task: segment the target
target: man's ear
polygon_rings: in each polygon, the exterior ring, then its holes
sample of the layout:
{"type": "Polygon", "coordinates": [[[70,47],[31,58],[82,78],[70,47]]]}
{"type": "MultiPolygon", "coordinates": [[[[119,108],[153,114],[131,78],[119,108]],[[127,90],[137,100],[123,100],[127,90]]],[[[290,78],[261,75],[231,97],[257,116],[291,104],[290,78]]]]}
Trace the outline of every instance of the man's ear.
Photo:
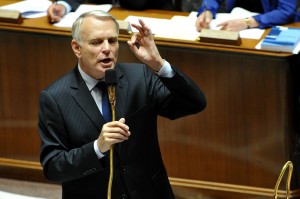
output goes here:
{"type": "Polygon", "coordinates": [[[72,39],[71,44],[72,49],[77,58],[80,58],[81,57],[80,46],[76,40],[74,39],[72,39]]]}

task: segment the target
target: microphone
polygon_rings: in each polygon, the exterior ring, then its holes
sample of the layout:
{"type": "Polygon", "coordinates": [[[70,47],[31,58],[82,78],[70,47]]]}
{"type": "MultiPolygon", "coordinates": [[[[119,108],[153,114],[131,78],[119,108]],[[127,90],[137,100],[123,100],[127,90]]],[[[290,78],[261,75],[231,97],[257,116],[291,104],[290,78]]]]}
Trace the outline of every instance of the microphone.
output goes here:
{"type": "Polygon", "coordinates": [[[107,69],[105,72],[105,81],[106,85],[110,86],[111,85],[116,85],[117,83],[117,73],[116,69],[107,69]]]}
{"type": "MultiPolygon", "coordinates": [[[[116,94],[117,76],[116,70],[114,69],[107,69],[105,72],[105,83],[107,87],[108,95],[111,107],[112,122],[113,121],[115,121],[115,112],[116,94]]],[[[111,145],[110,150],[110,172],[108,186],[107,195],[107,199],[111,199],[111,195],[113,176],[113,151],[114,145],[111,145]]]]}

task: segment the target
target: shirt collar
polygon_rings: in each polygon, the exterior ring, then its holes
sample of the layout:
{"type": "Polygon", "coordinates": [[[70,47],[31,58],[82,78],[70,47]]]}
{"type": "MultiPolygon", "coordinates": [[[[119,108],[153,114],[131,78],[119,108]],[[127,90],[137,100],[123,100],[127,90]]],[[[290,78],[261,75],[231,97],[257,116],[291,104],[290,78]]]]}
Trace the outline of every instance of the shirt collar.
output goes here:
{"type": "Polygon", "coordinates": [[[78,68],[81,75],[87,86],[90,92],[93,88],[94,88],[99,81],[99,80],[96,79],[90,76],[84,72],[81,68],[79,62],[78,64],[78,68]]]}

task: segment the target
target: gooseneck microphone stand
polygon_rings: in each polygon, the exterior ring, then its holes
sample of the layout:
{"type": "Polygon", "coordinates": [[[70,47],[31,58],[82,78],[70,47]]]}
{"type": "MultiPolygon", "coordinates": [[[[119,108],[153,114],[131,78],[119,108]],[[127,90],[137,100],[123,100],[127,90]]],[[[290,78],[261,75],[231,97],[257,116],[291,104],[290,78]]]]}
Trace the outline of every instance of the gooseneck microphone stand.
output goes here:
{"type": "MultiPolygon", "coordinates": [[[[114,69],[109,69],[105,71],[105,82],[108,88],[108,94],[110,105],[111,105],[112,121],[115,121],[116,119],[115,109],[116,99],[116,89],[117,79],[116,70],[114,69]]],[[[110,172],[108,185],[107,198],[110,199],[111,199],[111,194],[113,177],[114,165],[113,161],[113,157],[114,145],[111,145],[110,148],[110,172]]]]}

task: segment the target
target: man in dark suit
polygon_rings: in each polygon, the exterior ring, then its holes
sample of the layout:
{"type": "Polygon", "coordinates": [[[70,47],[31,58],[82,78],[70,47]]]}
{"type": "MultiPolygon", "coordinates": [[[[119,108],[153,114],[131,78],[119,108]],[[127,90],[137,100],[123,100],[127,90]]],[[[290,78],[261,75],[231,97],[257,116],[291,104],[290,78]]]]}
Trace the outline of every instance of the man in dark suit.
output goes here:
{"type": "Polygon", "coordinates": [[[48,17],[50,22],[53,23],[60,21],[62,17],[66,14],[71,11],[75,11],[79,6],[79,5],[84,3],[99,4],[113,4],[114,6],[118,5],[125,9],[136,10],[154,9],[163,10],[175,10],[175,3],[173,3],[173,0],[60,0],[53,4],[49,7],[47,11],[48,17]]]}
{"type": "Polygon", "coordinates": [[[111,14],[100,11],[94,11],[82,15],[74,23],[72,29],[72,48],[78,59],[78,63],[74,69],[50,85],[40,93],[39,121],[38,126],[42,143],[40,156],[45,176],[50,180],[62,184],[63,198],[78,199],[103,199],[107,198],[108,183],[110,174],[110,149],[113,145],[113,164],[112,199],[174,199],[173,194],[163,162],[159,146],[157,130],[157,115],[174,119],[202,111],[206,105],[206,100],[203,93],[193,80],[170,64],[161,57],[154,41],[150,28],[140,20],[139,24],[132,24],[139,32],[133,35],[128,43],[131,50],[143,64],[117,63],[119,45],[118,40],[118,24],[111,14]],[[101,103],[102,93],[96,85],[103,80],[107,69],[115,69],[117,73],[116,98],[116,121],[105,121],[103,116],[101,103]]]}

